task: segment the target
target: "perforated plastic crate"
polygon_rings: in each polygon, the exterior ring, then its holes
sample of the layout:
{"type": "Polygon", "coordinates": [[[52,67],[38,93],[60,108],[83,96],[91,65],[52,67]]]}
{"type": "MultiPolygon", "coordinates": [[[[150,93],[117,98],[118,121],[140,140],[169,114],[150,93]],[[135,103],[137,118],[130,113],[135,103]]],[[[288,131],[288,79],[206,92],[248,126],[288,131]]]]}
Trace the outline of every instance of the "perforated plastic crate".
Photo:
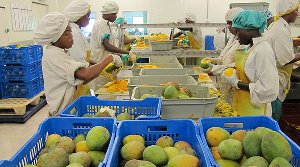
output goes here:
{"type": "Polygon", "coordinates": [[[37,62],[25,65],[18,64],[6,65],[1,65],[0,68],[0,79],[2,82],[11,81],[29,81],[36,78],[42,74],[41,69],[41,61],[37,61],[37,62]]]}
{"type": "Polygon", "coordinates": [[[43,49],[42,45],[33,45],[34,47],[34,53],[37,59],[37,60],[41,60],[43,55],[43,49]]]}
{"type": "Polygon", "coordinates": [[[99,167],[104,166],[110,156],[112,145],[114,141],[116,129],[116,119],[112,118],[71,118],[51,117],[53,118],[48,118],[41,123],[37,131],[22,147],[10,160],[1,161],[0,164],[1,167],[23,167],[28,164],[32,164],[36,165],[38,156],[41,150],[45,147],[45,143],[48,136],[52,134],[58,134],[62,136],[67,136],[73,139],[79,134],[87,134],[89,130],[96,126],[102,126],[106,128],[109,132],[111,136],[111,138],[108,146],[107,153],[104,158],[103,162],[99,164],[99,167]]]}
{"type": "Polygon", "coordinates": [[[45,90],[44,89],[44,82],[43,75],[42,75],[38,77],[39,85],[40,92],[41,91],[45,90]]]}
{"type": "Polygon", "coordinates": [[[24,65],[32,63],[36,61],[37,61],[37,59],[34,53],[35,48],[34,46],[22,47],[18,49],[16,49],[16,45],[10,45],[6,46],[12,49],[5,49],[2,47],[0,47],[0,64],[4,65],[7,64],[20,64],[24,65]]]}
{"type": "Polygon", "coordinates": [[[210,161],[212,166],[220,167],[220,165],[216,164],[216,163],[212,156],[208,147],[208,145],[205,138],[205,134],[208,129],[212,127],[220,127],[226,129],[230,134],[235,131],[240,130],[252,130],[258,127],[265,127],[277,132],[284,136],[286,138],[290,145],[293,153],[292,159],[290,163],[295,167],[299,167],[300,165],[300,147],[280,130],[280,128],[277,122],[273,119],[269,117],[265,116],[245,116],[241,117],[221,117],[207,118],[203,118],[199,119],[199,124],[200,136],[202,140],[204,143],[208,157],[210,161]]]}
{"type": "Polygon", "coordinates": [[[37,78],[27,82],[23,81],[12,81],[4,82],[0,83],[0,84],[2,91],[2,97],[5,98],[31,98],[35,96],[39,93],[41,92],[39,78],[37,78]]]}
{"type": "Polygon", "coordinates": [[[110,156],[107,162],[106,167],[117,167],[119,163],[120,157],[120,150],[122,146],[122,139],[128,135],[140,135],[144,138],[145,142],[145,147],[156,144],[157,139],[163,136],[169,136],[173,139],[175,143],[179,141],[184,141],[188,142],[195,151],[200,162],[202,167],[211,167],[209,160],[204,150],[203,142],[200,140],[199,131],[196,124],[193,120],[184,119],[180,120],[152,120],[130,121],[123,121],[118,125],[115,139],[110,156]]]}
{"type": "Polygon", "coordinates": [[[137,119],[158,119],[160,118],[161,108],[161,98],[155,97],[150,97],[145,99],[141,101],[128,101],[122,100],[124,101],[110,100],[101,100],[97,98],[94,96],[82,96],[78,98],[68,106],[62,111],[60,112],[60,116],[63,117],[80,117],[87,113],[91,115],[95,115],[101,108],[106,107],[107,107],[116,111],[116,115],[118,115],[125,112],[129,113],[135,120],[138,116],[142,115],[146,115],[145,117],[141,117],[137,119]]]}

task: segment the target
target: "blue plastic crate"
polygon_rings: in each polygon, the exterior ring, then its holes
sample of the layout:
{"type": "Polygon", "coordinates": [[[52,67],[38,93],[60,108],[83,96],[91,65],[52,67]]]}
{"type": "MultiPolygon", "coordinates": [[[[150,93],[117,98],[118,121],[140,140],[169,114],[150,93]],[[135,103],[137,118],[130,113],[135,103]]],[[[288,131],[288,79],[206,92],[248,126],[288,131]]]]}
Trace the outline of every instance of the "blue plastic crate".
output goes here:
{"type": "Polygon", "coordinates": [[[2,49],[4,48],[0,47],[0,64],[4,65],[7,64],[20,64],[24,65],[32,63],[36,61],[37,61],[37,59],[34,53],[35,47],[33,46],[22,47],[18,49],[16,49],[16,45],[10,45],[6,46],[12,48],[10,49],[2,49]]]}
{"type": "Polygon", "coordinates": [[[109,156],[112,151],[111,149],[114,142],[115,135],[116,129],[116,119],[112,118],[73,118],[51,117],[53,118],[48,118],[41,123],[37,131],[22,147],[9,161],[5,160],[0,162],[0,167],[23,167],[28,164],[32,164],[36,165],[38,156],[41,150],[45,147],[45,143],[48,136],[52,134],[58,134],[62,136],[67,136],[73,139],[79,134],[87,134],[89,130],[96,126],[102,126],[106,128],[109,132],[111,136],[111,138],[108,146],[107,153],[102,163],[99,164],[99,167],[104,166],[110,156],[109,156]]]}
{"type": "Polygon", "coordinates": [[[41,75],[40,68],[41,64],[41,61],[25,65],[17,64],[5,65],[1,65],[0,68],[0,79],[2,82],[11,81],[29,81],[36,78],[41,75]]]}
{"type": "Polygon", "coordinates": [[[68,106],[62,111],[60,112],[60,116],[63,117],[81,117],[85,114],[95,115],[101,108],[106,107],[107,107],[116,111],[116,115],[125,112],[129,113],[135,120],[138,116],[143,115],[147,115],[147,117],[141,117],[137,119],[160,119],[161,107],[162,100],[158,97],[150,97],[145,99],[141,101],[136,101],[128,100],[130,101],[125,100],[121,101],[115,100],[101,100],[97,98],[94,96],[82,96],[78,98],[68,106]]]}
{"type": "Polygon", "coordinates": [[[204,146],[202,140],[201,142],[199,131],[195,121],[188,119],[178,119],[174,120],[152,120],[130,121],[123,121],[118,125],[116,135],[115,141],[112,147],[112,151],[108,160],[106,167],[117,167],[120,159],[120,152],[122,145],[122,139],[128,135],[140,135],[144,137],[145,143],[145,147],[156,144],[157,139],[163,136],[170,136],[174,140],[174,144],[179,141],[185,141],[189,143],[195,151],[200,162],[202,167],[211,167],[210,162],[204,150],[204,146]]]}
{"type": "Polygon", "coordinates": [[[214,41],[214,36],[208,35],[206,35],[205,38],[205,50],[214,50],[214,46],[213,39],[214,41]]]}
{"type": "Polygon", "coordinates": [[[44,82],[43,75],[41,75],[41,77],[40,75],[38,79],[39,83],[39,87],[40,91],[43,91],[44,89],[44,82]]]}
{"type": "Polygon", "coordinates": [[[39,84],[40,86],[39,78],[37,78],[35,79],[27,82],[21,81],[16,81],[2,82],[1,81],[0,86],[2,90],[2,97],[5,98],[31,98],[35,96],[39,93],[41,92],[39,84]]]}
{"type": "Polygon", "coordinates": [[[290,163],[295,167],[299,167],[300,165],[300,147],[280,130],[280,128],[277,122],[273,119],[267,116],[244,116],[242,117],[224,117],[204,118],[200,118],[199,121],[200,136],[204,144],[206,149],[205,151],[208,152],[208,157],[210,161],[212,166],[220,167],[220,165],[216,164],[216,163],[212,156],[208,147],[208,145],[205,138],[205,134],[208,129],[212,127],[220,127],[226,129],[230,134],[235,131],[240,130],[252,130],[257,128],[258,127],[265,127],[277,132],[278,132],[285,137],[288,141],[291,147],[293,154],[293,155],[292,159],[290,163]]]}
{"type": "Polygon", "coordinates": [[[43,55],[43,49],[42,45],[32,45],[34,48],[34,53],[37,60],[41,60],[43,55]]]}

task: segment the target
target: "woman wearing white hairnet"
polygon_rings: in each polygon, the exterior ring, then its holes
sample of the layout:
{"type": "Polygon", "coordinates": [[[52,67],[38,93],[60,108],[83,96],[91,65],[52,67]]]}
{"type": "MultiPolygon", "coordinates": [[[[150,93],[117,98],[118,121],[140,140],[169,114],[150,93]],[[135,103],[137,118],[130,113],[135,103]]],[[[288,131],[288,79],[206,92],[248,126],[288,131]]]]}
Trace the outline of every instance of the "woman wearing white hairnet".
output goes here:
{"type": "Polygon", "coordinates": [[[69,23],[69,19],[62,14],[55,12],[49,13],[42,18],[33,35],[33,39],[39,44],[43,45],[47,45],[44,50],[44,55],[42,59],[42,68],[44,80],[46,98],[49,105],[49,116],[58,116],[60,111],[61,111],[73,101],[77,85],[86,84],[99,75],[105,67],[110,62],[114,63],[118,67],[122,66],[122,59],[117,55],[112,55],[108,56],[99,63],[89,67],[89,63],[85,62],[78,62],[73,60],[71,56],[68,55],[67,49],[71,48],[74,42],[69,23]]]}
{"type": "Polygon", "coordinates": [[[277,72],[276,63],[273,51],[269,44],[261,35],[267,26],[267,22],[265,17],[262,13],[252,10],[244,10],[234,16],[232,25],[236,30],[236,34],[240,44],[249,45],[245,50],[237,50],[234,55],[236,69],[233,72],[233,76],[226,76],[223,71],[222,76],[234,89],[232,108],[237,111],[240,116],[266,115],[271,117],[272,111],[271,102],[276,99],[278,93],[279,85],[277,84],[279,80],[278,76],[273,74],[277,72]]]}
{"type": "MultiPolygon", "coordinates": [[[[85,38],[81,30],[81,27],[86,27],[88,24],[90,19],[89,16],[91,12],[90,9],[90,5],[86,2],[82,0],[74,0],[64,9],[63,14],[69,19],[73,37],[74,41],[73,47],[69,49],[69,53],[70,55],[75,61],[84,63],[87,62],[91,64],[95,64],[98,62],[91,60],[90,61],[91,48],[89,44],[85,38]]],[[[83,95],[90,95],[90,88],[88,84],[83,85],[83,84],[77,86],[76,96],[75,94],[74,98],[76,98],[83,95]]]]}
{"type": "Polygon", "coordinates": [[[300,58],[299,54],[294,55],[293,42],[291,35],[291,32],[289,24],[295,22],[298,15],[298,10],[299,4],[298,0],[279,0],[276,7],[277,15],[274,19],[275,21],[269,26],[269,30],[263,35],[267,40],[271,46],[275,54],[279,78],[279,93],[278,97],[276,101],[272,102],[273,111],[273,118],[278,121],[280,119],[282,102],[285,100],[287,94],[290,87],[290,79],[293,67],[292,63],[298,61],[300,58]]]}
{"type": "MultiPolygon", "coordinates": [[[[115,45],[116,42],[113,36],[112,27],[111,29],[111,24],[116,20],[119,9],[118,5],[113,1],[109,1],[104,4],[101,9],[102,14],[102,18],[96,21],[92,29],[91,38],[90,36],[90,41],[92,49],[91,53],[91,57],[93,60],[100,61],[104,59],[107,56],[112,53],[124,54],[128,54],[132,62],[136,60],[136,55],[133,54],[129,51],[118,48],[115,45]]],[[[94,80],[91,85],[93,90],[97,90],[111,80],[109,79],[111,78],[104,76],[100,76],[94,80]]]]}
{"type": "MultiPolygon", "coordinates": [[[[173,38],[175,38],[181,35],[182,34],[186,35],[190,43],[190,46],[194,49],[202,50],[202,32],[200,27],[194,27],[192,28],[179,28],[181,31],[173,35],[173,38]]],[[[196,18],[195,14],[191,13],[186,13],[185,22],[186,23],[194,23],[196,22],[196,18]]]]}

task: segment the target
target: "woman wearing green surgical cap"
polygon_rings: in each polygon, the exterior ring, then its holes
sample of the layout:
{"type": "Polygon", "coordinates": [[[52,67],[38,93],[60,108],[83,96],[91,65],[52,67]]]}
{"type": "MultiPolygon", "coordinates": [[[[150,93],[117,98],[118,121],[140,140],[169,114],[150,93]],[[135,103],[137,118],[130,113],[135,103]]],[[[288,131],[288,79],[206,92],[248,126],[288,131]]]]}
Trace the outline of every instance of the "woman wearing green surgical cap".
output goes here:
{"type": "Polygon", "coordinates": [[[276,101],[272,102],[272,106],[273,118],[278,121],[280,119],[282,102],[285,100],[287,94],[290,87],[290,78],[292,71],[292,63],[298,61],[300,58],[299,54],[294,55],[293,42],[291,35],[291,32],[289,24],[295,22],[298,15],[298,10],[299,4],[298,0],[279,0],[276,7],[277,15],[274,19],[275,21],[269,26],[269,30],[264,34],[264,36],[274,51],[279,78],[279,92],[278,97],[276,101]]]}
{"type": "Polygon", "coordinates": [[[278,75],[274,75],[277,71],[275,57],[272,48],[268,43],[261,35],[266,27],[267,21],[264,15],[258,11],[246,10],[237,14],[233,19],[232,27],[236,29],[238,40],[241,45],[250,45],[244,50],[236,50],[235,55],[234,54],[236,68],[233,72],[233,76],[226,76],[224,72],[222,73],[222,77],[231,85],[234,90],[232,107],[242,116],[263,115],[271,116],[272,112],[271,102],[275,100],[278,94],[279,85],[278,84],[279,80],[278,75]]]}

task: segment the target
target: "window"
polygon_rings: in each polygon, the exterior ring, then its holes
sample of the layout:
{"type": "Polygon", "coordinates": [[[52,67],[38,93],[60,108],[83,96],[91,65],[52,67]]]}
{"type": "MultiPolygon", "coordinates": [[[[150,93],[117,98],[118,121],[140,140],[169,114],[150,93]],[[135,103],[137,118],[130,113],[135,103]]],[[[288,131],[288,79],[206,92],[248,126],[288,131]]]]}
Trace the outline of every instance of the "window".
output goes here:
{"type": "Polygon", "coordinates": [[[92,31],[93,26],[96,20],[95,17],[95,13],[91,13],[90,15],[90,19],[89,23],[86,27],[82,27],[81,29],[85,37],[91,36],[90,35],[92,31]]]}
{"type": "MultiPolygon", "coordinates": [[[[147,11],[129,11],[131,12],[124,11],[124,18],[127,20],[127,24],[147,24],[147,11]]],[[[129,33],[129,35],[147,35],[148,33],[148,32],[147,28],[144,28],[139,27],[135,28],[127,28],[127,30],[129,33]]]]}

